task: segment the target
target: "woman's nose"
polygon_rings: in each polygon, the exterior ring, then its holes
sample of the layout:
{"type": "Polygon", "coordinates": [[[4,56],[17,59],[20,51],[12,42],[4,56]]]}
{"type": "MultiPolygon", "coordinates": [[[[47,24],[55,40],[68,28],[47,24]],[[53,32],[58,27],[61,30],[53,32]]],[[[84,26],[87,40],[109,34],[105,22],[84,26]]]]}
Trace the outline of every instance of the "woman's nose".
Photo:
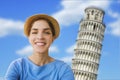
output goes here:
{"type": "Polygon", "coordinates": [[[37,38],[42,39],[43,37],[43,33],[38,33],[37,36],[37,38]]]}

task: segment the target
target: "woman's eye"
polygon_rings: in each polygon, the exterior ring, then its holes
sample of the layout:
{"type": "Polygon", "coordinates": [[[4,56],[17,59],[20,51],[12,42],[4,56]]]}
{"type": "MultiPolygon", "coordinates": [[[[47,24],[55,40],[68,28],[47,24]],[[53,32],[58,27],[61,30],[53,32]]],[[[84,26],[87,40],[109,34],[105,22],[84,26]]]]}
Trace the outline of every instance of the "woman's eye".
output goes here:
{"type": "Polygon", "coordinates": [[[37,34],[37,32],[32,32],[32,34],[37,34]]]}
{"type": "Polygon", "coordinates": [[[49,32],[45,32],[45,34],[52,34],[49,32]]]}

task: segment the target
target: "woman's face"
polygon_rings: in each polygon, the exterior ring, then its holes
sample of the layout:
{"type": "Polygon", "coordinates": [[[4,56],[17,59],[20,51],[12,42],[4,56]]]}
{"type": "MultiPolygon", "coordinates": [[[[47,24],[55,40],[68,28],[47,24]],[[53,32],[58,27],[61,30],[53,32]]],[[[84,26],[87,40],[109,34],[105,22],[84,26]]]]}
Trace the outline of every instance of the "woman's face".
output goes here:
{"type": "Polygon", "coordinates": [[[31,28],[29,37],[29,41],[31,44],[33,48],[34,52],[39,53],[47,53],[50,46],[54,39],[52,33],[51,29],[48,23],[44,20],[38,20],[34,22],[31,28]]]}

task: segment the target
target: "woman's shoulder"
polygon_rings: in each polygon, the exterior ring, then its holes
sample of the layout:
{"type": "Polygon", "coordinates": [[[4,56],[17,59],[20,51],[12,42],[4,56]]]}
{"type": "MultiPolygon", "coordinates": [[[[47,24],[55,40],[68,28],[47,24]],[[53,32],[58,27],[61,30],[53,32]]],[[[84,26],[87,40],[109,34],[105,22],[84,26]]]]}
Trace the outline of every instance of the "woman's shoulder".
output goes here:
{"type": "Polygon", "coordinates": [[[54,64],[61,65],[67,64],[65,62],[61,60],[55,59],[54,64]]]}
{"type": "MultiPolygon", "coordinates": [[[[73,78],[73,74],[71,66],[67,63],[63,61],[59,60],[56,60],[57,70],[59,71],[59,75],[61,79],[62,78],[61,80],[64,80],[64,78],[68,78],[66,76],[72,76],[70,78],[68,77],[69,78],[68,80],[70,79],[71,80],[72,77],[73,78]]],[[[72,79],[73,80],[75,79],[72,79]]]]}
{"type": "Polygon", "coordinates": [[[13,65],[19,64],[19,65],[23,63],[25,61],[25,57],[21,57],[23,58],[18,58],[12,61],[11,64],[15,64],[13,65]]]}
{"type": "Polygon", "coordinates": [[[55,63],[53,63],[57,66],[66,68],[64,67],[70,67],[67,63],[61,60],[55,60],[55,63]]]}

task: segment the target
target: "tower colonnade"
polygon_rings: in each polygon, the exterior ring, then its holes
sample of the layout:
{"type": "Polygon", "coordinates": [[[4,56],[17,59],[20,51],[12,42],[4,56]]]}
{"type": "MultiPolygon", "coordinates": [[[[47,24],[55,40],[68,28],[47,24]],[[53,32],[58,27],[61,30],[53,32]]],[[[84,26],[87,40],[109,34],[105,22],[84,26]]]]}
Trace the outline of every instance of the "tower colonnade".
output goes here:
{"type": "Polygon", "coordinates": [[[99,64],[100,59],[101,55],[102,43],[104,36],[105,26],[103,22],[104,12],[103,10],[93,7],[89,7],[85,9],[85,17],[80,21],[80,25],[77,38],[76,43],[76,49],[74,49],[74,58],[72,60],[72,68],[74,73],[75,79],[76,80],[95,80],[97,79],[97,75],[99,64]]]}

